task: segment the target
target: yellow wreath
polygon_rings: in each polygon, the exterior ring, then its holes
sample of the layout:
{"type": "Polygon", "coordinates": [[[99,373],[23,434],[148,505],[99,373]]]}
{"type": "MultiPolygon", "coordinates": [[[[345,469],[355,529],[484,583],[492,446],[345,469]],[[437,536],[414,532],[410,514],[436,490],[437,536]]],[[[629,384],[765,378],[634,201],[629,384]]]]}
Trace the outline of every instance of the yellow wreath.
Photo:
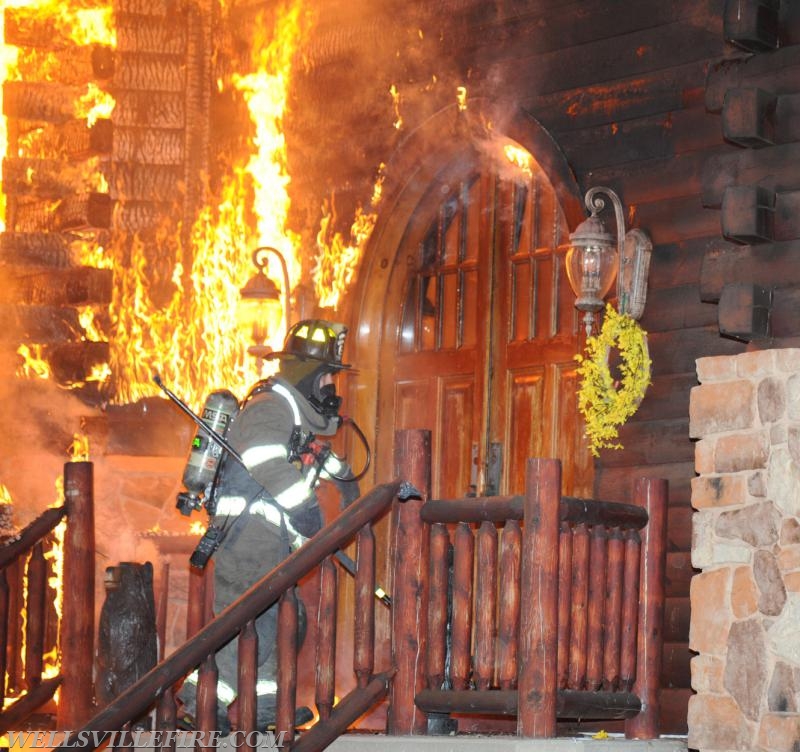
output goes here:
{"type": "Polygon", "coordinates": [[[586,426],[585,430],[592,454],[597,457],[601,448],[621,449],[622,445],[616,441],[619,428],[636,412],[650,383],[651,365],[647,343],[647,335],[635,319],[626,314],[620,314],[609,304],[606,308],[603,325],[598,335],[588,337],[586,343],[586,356],[579,354],[574,357],[580,363],[577,372],[581,380],[578,392],[578,406],[585,419],[586,426]],[[614,346],[619,352],[621,360],[619,368],[621,379],[616,381],[611,373],[609,365],[609,353],[614,346]]]}

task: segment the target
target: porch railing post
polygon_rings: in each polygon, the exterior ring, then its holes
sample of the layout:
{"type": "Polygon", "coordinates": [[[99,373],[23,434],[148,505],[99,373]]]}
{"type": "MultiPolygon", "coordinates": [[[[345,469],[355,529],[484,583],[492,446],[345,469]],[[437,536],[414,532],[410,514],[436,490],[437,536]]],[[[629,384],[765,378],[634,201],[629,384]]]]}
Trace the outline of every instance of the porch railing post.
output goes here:
{"type": "Polygon", "coordinates": [[[647,509],[649,520],[641,534],[640,594],[636,675],[633,691],[641,700],[642,708],[640,713],[626,721],[625,730],[627,738],[649,739],[658,738],[660,716],[659,690],[662,659],[665,594],[666,542],[668,483],[665,479],[638,478],[634,490],[634,502],[647,509]]]}
{"type": "Polygon", "coordinates": [[[559,542],[559,508],[561,492],[561,464],[557,459],[528,459],[524,505],[524,521],[521,570],[521,605],[518,659],[518,708],[517,731],[519,736],[533,738],[547,738],[556,736],[557,651],[559,542]]]}
{"type": "Polygon", "coordinates": [[[62,612],[61,657],[62,682],[57,715],[58,729],[77,729],[92,716],[94,707],[92,671],[86,670],[94,661],[95,590],[95,553],[93,478],[93,463],[84,461],[65,463],[64,468],[64,490],[67,519],[63,550],[63,580],[69,585],[64,588],[62,612]]]}
{"type": "Polygon", "coordinates": [[[414,705],[415,694],[424,688],[424,672],[426,660],[429,559],[429,526],[421,520],[420,511],[423,502],[431,496],[431,433],[426,430],[405,430],[397,432],[395,444],[395,474],[413,484],[422,494],[422,500],[412,499],[396,505],[393,517],[390,561],[394,562],[392,594],[392,662],[396,672],[391,686],[387,723],[387,733],[397,735],[426,734],[428,717],[414,705]]]}

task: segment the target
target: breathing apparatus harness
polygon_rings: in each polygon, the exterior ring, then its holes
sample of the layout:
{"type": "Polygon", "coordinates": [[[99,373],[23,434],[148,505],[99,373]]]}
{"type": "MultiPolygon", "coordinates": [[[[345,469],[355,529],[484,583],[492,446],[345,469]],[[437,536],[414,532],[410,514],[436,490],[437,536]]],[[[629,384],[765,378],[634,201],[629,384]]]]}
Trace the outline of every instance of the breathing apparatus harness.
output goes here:
{"type": "MultiPolygon", "coordinates": [[[[187,490],[178,494],[176,506],[182,514],[188,516],[196,509],[205,508],[211,518],[216,512],[216,493],[222,469],[229,455],[247,470],[241,455],[225,438],[232,423],[251,398],[265,391],[272,391],[284,398],[291,408],[294,423],[287,447],[287,462],[299,461],[305,465],[314,465],[315,483],[327,459],[333,455],[341,464],[343,460],[335,455],[327,442],[320,442],[312,432],[303,432],[298,405],[290,391],[283,385],[271,379],[262,380],[253,387],[241,405],[232,393],[227,390],[213,391],[206,400],[202,419],[165,385],[156,373],[152,379],[177,406],[181,408],[198,426],[183,476],[183,483],[187,490]]],[[[325,417],[353,427],[362,442],[366,452],[364,468],[356,475],[340,476],[326,470],[327,475],[335,481],[358,481],[367,473],[371,460],[370,448],[365,436],[353,419],[337,414],[342,399],[335,395],[327,395],[323,401],[308,400],[325,417]]],[[[202,569],[222,542],[229,528],[227,524],[220,526],[210,523],[190,558],[191,565],[202,569]]],[[[249,500],[247,506],[261,496],[261,492],[249,500]]],[[[284,510],[278,508],[283,521],[284,510]]]]}

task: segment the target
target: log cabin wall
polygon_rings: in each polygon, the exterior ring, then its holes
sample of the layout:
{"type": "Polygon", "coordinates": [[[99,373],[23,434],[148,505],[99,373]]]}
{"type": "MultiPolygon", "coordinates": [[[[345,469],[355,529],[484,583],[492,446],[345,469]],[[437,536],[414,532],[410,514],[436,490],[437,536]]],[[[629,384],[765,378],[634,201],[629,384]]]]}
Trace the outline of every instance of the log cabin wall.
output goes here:
{"type": "MultiPolygon", "coordinates": [[[[796,3],[774,1],[718,0],[655,2],[537,0],[490,3],[448,0],[427,5],[424,13],[404,17],[421,30],[417,40],[409,33],[396,79],[406,96],[401,110],[410,133],[435,111],[426,95],[432,72],[441,88],[465,84],[469,97],[514,102],[543,124],[565,156],[582,191],[599,184],[616,189],[629,213],[629,225],[647,230],[655,244],[643,327],[648,330],[654,381],[639,411],[621,433],[624,451],[604,451],[596,465],[595,495],[600,498],[628,499],[636,476],[666,477],[670,482],[669,540],[665,650],[662,681],[666,728],[685,731],[690,686],[688,636],[692,522],[690,482],[695,475],[694,447],[689,435],[689,392],[696,383],[695,361],[699,357],[738,354],[747,349],[789,346],[797,336],[796,218],[792,208],[798,173],[797,134],[793,109],[798,87],[796,65],[800,28],[796,3]]],[[[348,91],[354,80],[370,85],[368,70],[354,62],[353,49],[377,49],[391,23],[376,28],[362,18],[360,46],[342,32],[321,65],[312,67],[297,89],[324,100],[323,91],[348,91]]],[[[304,123],[339,138],[345,132],[360,149],[341,178],[351,192],[360,173],[366,190],[365,155],[376,153],[375,122],[364,118],[362,90],[346,112],[337,97],[328,97],[324,118],[314,121],[314,109],[304,113],[304,123]]],[[[382,71],[379,54],[371,59],[374,71],[382,71]]]]}

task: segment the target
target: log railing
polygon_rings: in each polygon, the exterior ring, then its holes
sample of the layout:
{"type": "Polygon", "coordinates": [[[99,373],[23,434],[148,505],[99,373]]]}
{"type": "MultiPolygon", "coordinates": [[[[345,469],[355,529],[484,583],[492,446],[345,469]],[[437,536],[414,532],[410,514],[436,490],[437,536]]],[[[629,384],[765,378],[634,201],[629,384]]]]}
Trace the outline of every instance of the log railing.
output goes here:
{"type": "MultiPolygon", "coordinates": [[[[516,715],[518,736],[539,738],[556,737],[558,719],[625,719],[626,736],[637,738],[658,737],[658,688],[662,651],[667,489],[665,480],[640,479],[635,486],[634,505],[560,497],[561,471],[558,460],[532,458],[528,463],[525,495],[517,496],[433,500],[402,508],[398,536],[401,540],[408,575],[395,581],[393,625],[394,662],[397,669],[389,715],[389,732],[397,734],[425,733],[426,714],[516,715]],[[448,608],[452,615],[447,642],[448,608]]],[[[421,488],[429,474],[428,455],[418,437],[414,478],[421,488]]]]}
{"type": "Polygon", "coordinates": [[[0,548],[0,674],[4,679],[0,684],[0,707],[8,700],[0,715],[0,732],[19,726],[25,719],[52,699],[56,691],[60,689],[57,723],[60,728],[73,728],[91,715],[93,694],[92,673],[94,646],[94,526],[92,464],[88,462],[69,462],[64,465],[64,505],[46,510],[14,539],[0,548]],[[70,584],[63,591],[61,619],[55,622],[52,609],[49,617],[46,598],[49,567],[45,556],[52,544],[52,533],[65,516],[66,520],[63,542],[63,580],[70,584]],[[59,674],[47,678],[43,677],[45,652],[55,647],[56,634],[61,647],[59,674]]]}
{"type": "MultiPolygon", "coordinates": [[[[198,669],[196,732],[204,732],[202,739],[212,742],[217,717],[215,652],[234,637],[239,641],[239,673],[234,711],[237,730],[243,732],[243,750],[254,731],[257,669],[255,664],[257,651],[254,619],[275,603],[279,603],[277,716],[275,734],[285,733],[284,749],[302,752],[321,750],[385,696],[393,671],[388,669],[375,673],[374,615],[376,586],[373,523],[385,515],[399,495],[404,497],[414,489],[400,480],[377,486],[348,507],[340,516],[255,584],[224,611],[210,619],[212,597],[204,576],[197,575],[190,589],[189,622],[191,637],[160,663],[123,692],[61,744],[63,749],[96,749],[114,732],[128,729],[131,721],[142,717],[156,704],[156,731],[175,731],[177,716],[174,689],[193,669],[198,669]],[[297,605],[293,587],[316,568],[321,567],[321,591],[317,625],[320,634],[334,639],[337,619],[332,554],[355,539],[358,551],[354,611],[354,669],[358,684],[334,706],[334,651],[324,637],[318,641],[316,676],[316,702],[321,720],[294,742],[294,722],[297,680],[297,605]]],[[[174,750],[176,741],[173,736],[165,747],[174,750]]]]}

